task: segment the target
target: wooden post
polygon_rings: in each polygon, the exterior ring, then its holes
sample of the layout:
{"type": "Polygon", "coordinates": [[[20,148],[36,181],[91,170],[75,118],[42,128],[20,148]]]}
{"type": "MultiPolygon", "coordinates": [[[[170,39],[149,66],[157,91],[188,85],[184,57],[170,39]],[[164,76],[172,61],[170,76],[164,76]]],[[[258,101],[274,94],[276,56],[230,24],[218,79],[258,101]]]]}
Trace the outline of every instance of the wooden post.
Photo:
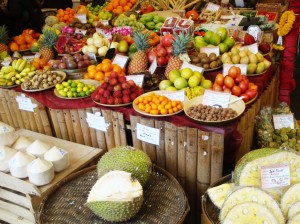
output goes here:
{"type": "MultiPolygon", "coordinates": [[[[96,133],[96,129],[90,128],[89,128],[91,143],[93,147],[99,147],[98,145],[96,133]]],[[[92,108],[86,108],[85,111],[87,113],[93,113],[92,108]]]]}
{"type": "Polygon", "coordinates": [[[210,182],[211,184],[215,182],[220,178],[222,177],[223,167],[224,147],[224,137],[222,134],[214,133],[212,135],[212,140],[211,167],[211,175],[210,182]]]}
{"type": "Polygon", "coordinates": [[[71,109],[70,112],[73,125],[73,128],[75,136],[76,142],[80,144],[84,144],[84,138],[83,140],[82,130],[80,122],[79,113],[78,115],[78,110],[76,109],[71,109]]]}
{"type": "Polygon", "coordinates": [[[64,109],[62,110],[64,117],[64,118],[68,132],[69,141],[76,142],[75,135],[74,131],[73,124],[71,116],[70,111],[69,109],[64,109]]]}
{"type": "Polygon", "coordinates": [[[50,116],[50,120],[52,123],[52,125],[54,129],[54,136],[56,136],[58,138],[62,138],[61,132],[58,121],[56,114],[56,110],[54,109],[49,108],[50,116]]]}
{"type": "Polygon", "coordinates": [[[159,146],[156,146],[156,153],[157,161],[157,165],[162,168],[165,169],[166,165],[165,147],[165,122],[163,121],[155,120],[155,127],[159,129],[160,129],[160,141],[159,146]]]}
{"type": "Polygon", "coordinates": [[[113,134],[113,124],[112,119],[113,119],[112,115],[112,111],[110,110],[102,110],[102,114],[105,119],[106,123],[108,124],[107,127],[107,131],[105,132],[105,136],[107,145],[107,149],[109,150],[115,147],[115,142],[113,134]]]}
{"type": "Polygon", "coordinates": [[[187,139],[187,127],[178,127],[178,180],[184,190],[186,190],[186,157],[187,139]]]}
{"type": "Polygon", "coordinates": [[[130,115],[131,131],[132,135],[133,147],[135,148],[142,149],[142,143],[138,138],[137,140],[136,127],[138,122],[139,124],[140,118],[141,117],[130,115]]]}
{"type": "Polygon", "coordinates": [[[178,172],[177,168],[178,164],[177,160],[178,158],[177,130],[177,127],[174,125],[168,122],[165,122],[165,143],[166,163],[166,170],[172,174],[175,178],[177,178],[178,172]]]}
{"type": "MultiPolygon", "coordinates": [[[[149,156],[152,162],[156,164],[157,162],[156,149],[154,144],[144,142],[143,140],[142,143],[142,148],[145,153],[149,156]]],[[[152,119],[141,118],[140,121],[141,124],[146,126],[154,128],[154,120],[152,119]]]]}
{"type": "Polygon", "coordinates": [[[58,122],[61,132],[62,139],[69,140],[68,131],[65,121],[64,117],[63,112],[62,110],[56,110],[56,114],[58,122]]]}
{"type": "Polygon", "coordinates": [[[83,138],[84,140],[84,144],[88,146],[92,146],[92,144],[90,136],[90,129],[86,120],[86,113],[85,109],[78,109],[78,114],[80,119],[79,120],[81,125],[83,138]]]}

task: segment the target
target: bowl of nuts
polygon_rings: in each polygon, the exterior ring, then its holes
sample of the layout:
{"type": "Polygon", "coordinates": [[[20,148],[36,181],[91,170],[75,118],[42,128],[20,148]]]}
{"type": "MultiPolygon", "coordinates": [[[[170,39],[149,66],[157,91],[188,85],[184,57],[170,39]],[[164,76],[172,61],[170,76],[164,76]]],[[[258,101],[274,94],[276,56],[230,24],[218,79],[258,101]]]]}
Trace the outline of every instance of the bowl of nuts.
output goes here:
{"type": "Polygon", "coordinates": [[[190,99],[184,102],[184,111],[187,116],[201,124],[217,126],[218,125],[222,125],[233,121],[239,117],[244,112],[245,108],[245,104],[242,99],[235,101],[238,97],[231,95],[229,102],[234,102],[229,104],[227,108],[211,106],[202,104],[203,99],[203,95],[190,99]]]}

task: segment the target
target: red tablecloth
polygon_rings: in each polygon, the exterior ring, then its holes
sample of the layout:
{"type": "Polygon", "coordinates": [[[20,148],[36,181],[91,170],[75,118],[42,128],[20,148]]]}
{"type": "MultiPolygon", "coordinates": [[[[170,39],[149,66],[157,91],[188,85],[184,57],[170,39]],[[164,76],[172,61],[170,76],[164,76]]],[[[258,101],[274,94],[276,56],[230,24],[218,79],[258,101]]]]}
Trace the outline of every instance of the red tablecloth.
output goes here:
{"type": "MultiPolygon", "coordinates": [[[[189,118],[182,112],[182,113],[175,115],[166,117],[154,118],[157,119],[162,120],[173,123],[177,126],[183,126],[197,128],[204,131],[214,132],[224,134],[225,138],[225,143],[224,147],[225,151],[224,160],[224,169],[230,171],[234,165],[236,152],[239,148],[241,144],[242,139],[242,135],[236,130],[238,122],[238,119],[232,122],[221,126],[208,126],[200,124],[189,118]]],[[[143,116],[134,110],[131,105],[123,107],[107,107],[98,105],[93,102],[91,98],[87,98],[72,100],[68,100],[59,98],[54,96],[53,89],[39,92],[24,92],[26,95],[35,99],[46,107],[54,109],[75,109],[95,107],[102,109],[107,109],[123,113],[126,120],[129,120],[130,115],[143,116]]],[[[258,90],[259,94],[266,88],[273,74],[273,69],[271,66],[266,73],[258,76],[249,77],[250,81],[258,85],[258,90]]],[[[222,69],[204,74],[207,79],[213,80],[217,73],[222,72],[222,69]]],[[[19,92],[23,92],[20,87],[16,87],[15,91],[19,92]]]]}

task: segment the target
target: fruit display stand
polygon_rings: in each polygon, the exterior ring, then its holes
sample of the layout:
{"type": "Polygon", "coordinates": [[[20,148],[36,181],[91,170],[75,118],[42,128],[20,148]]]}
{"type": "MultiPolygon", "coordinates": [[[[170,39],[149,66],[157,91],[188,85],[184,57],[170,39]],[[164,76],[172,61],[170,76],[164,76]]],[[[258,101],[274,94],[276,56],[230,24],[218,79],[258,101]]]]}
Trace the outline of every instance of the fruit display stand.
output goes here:
{"type": "Polygon", "coordinates": [[[1,191],[0,208],[0,220],[10,223],[36,223],[36,213],[39,205],[44,197],[46,197],[53,187],[70,174],[88,165],[95,159],[100,157],[104,152],[104,150],[98,148],[94,148],[67,141],[24,129],[21,129],[15,132],[19,136],[25,137],[31,140],[38,139],[44,142],[52,144],[55,143],[56,147],[62,148],[69,152],[70,158],[70,166],[66,169],[56,174],[50,184],[38,187],[32,184],[26,179],[19,179],[8,174],[0,172],[1,183],[0,184],[1,191]]]}

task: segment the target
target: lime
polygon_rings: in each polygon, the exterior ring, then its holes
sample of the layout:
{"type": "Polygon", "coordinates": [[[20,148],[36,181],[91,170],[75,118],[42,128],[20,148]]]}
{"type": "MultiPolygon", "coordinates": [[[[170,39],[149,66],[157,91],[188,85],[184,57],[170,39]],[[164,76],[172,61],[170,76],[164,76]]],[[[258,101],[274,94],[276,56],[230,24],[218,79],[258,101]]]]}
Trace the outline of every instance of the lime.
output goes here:
{"type": "Polygon", "coordinates": [[[70,84],[73,82],[70,78],[67,82],[70,84]]]}
{"type": "Polygon", "coordinates": [[[73,82],[71,85],[71,87],[77,87],[77,83],[73,82]]]}
{"type": "Polygon", "coordinates": [[[63,91],[68,92],[69,90],[69,88],[64,88],[63,91]]]}
{"type": "Polygon", "coordinates": [[[88,87],[86,86],[85,86],[81,89],[85,92],[88,91],[88,87]]]}
{"type": "Polygon", "coordinates": [[[77,91],[78,93],[82,92],[83,88],[82,90],[82,87],[77,87],[77,91]]]}
{"type": "Polygon", "coordinates": [[[74,87],[70,89],[71,91],[72,92],[76,92],[77,90],[78,89],[74,87]]]}
{"type": "Polygon", "coordinates": [[[78,97],[78,96],[77,92],[73,92],[73,96],[74,98],[78,97]]]}
{"type": "Polygon", "coordinates": [[[59,92],[59,96],[60,94],[61,96],[66,97],[67,95],[67,94],[64,90],[60,90],[59,92]]]}
{"type": "Polygon", "coordinates": [[[83,87],[82,88],[86,85],[84,83],[80,82],[79,82],[77,86],[79,87],[83,87]]]}
{"type": "Polygon", "coordinates": [[[78,94],[80,97],[84,97],[85,96],[85,92],[81,91],[83,92],[81,92],[78,94]]]}
{"type": "Polygon", "coordinates": [[[85,91],[85,95],[88,96],[92,93],[89,91],[85,91]]]}
{"type": "Polygon", "coordinates": [[[67,96],[68,98],[72,98],[73,96],[73,94],[70,90],[68,93],[67,91],[67,96]]]}
{"type": "Polygon", "coordinates": [[[65,87],[69,86],[69,83],[68,82],[64,82],[61,84],[65,87]]]}

